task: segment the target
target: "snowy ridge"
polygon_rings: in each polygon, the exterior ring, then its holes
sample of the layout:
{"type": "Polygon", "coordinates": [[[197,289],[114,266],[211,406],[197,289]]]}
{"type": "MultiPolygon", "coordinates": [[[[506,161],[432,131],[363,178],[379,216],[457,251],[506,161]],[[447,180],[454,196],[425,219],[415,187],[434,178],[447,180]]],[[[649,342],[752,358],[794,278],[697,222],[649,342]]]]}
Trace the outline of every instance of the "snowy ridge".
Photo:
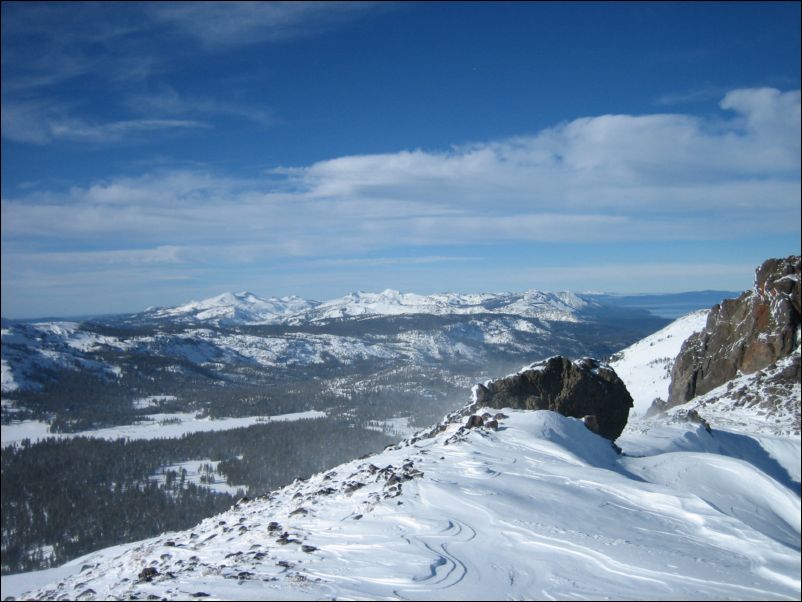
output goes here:
{"type": "Polygon", "coordinates": [[[214,599],[498,599],[502,597],[534,599],[600,598],[629,599],[798,599],[800,587],[799,439],[770,440],[682,425],[653,427],[651,432],[629,433],[618,440],[625,453],[617,456],[607,441],[588,431],[580,421],[550,412],[507,411],[498,430],[460,428],[462,421],[444,424],[429,437],[416,437],[367,459],[350,462],[256,500],[243,501],[226,513],[207,519],[193,529],[96,552],[42,573],[3,577],[3,594],[30,598],[111,599],[208,597],[214,599]]]}
{"type": "Polygon", "coordinates": [[[610,364],[626,385],[633,399],[634,405],[632,415],[644,415],[656,397],[666,401],[668,396],[672,367],[684,341],[691,335],[704,329],[710,310],[700,310],[682,316],[664,328],[614,355],[610,364]]]}

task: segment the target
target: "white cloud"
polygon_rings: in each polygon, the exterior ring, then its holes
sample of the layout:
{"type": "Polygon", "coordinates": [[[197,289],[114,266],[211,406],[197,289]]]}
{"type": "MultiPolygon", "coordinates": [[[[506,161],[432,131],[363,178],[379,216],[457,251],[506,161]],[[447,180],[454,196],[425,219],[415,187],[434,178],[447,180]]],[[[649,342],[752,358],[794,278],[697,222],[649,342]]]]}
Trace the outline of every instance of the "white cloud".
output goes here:
{"type": "Polygon", "coordinates": [[[684,115],[664,114],[642,116],[612,115],[577,119],[533,135],[455,148],[448,152],[403,151],[398,153],[341,157],[302,168],[280,168],[304,198],[373,202],[386,198],[467,211],[513,215],[566,213],[588,215],[618,211],[630,217],[707,211],[767,204],[793,209],[799,197],[799,93],[743,89],[729,94],[722,106],[738,113],[727,122],[709,121],[684,115]]]}
{"type": "Polygon", "coordinates": [[[731,109],[743,117],[746,131],[760,151],[759,157],[764,163],[775,162],[781,165],[787,160],[796,160],[798,166],[800,151],[800,91],[782,93],[772,88],[734,90],[726,94],[720,105],[723,109],[731,109]]]}

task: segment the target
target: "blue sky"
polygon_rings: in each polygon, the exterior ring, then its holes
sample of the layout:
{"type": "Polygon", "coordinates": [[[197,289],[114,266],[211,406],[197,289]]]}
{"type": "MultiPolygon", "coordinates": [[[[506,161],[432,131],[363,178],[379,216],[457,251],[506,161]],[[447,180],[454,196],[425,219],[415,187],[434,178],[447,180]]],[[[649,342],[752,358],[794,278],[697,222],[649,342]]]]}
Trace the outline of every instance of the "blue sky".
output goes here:
{"type": "Polygon", "coordinates": [[[766,258],[800,251],[800,3],[202,3],[2,3],[2,316],[15,317],[123,312],[210,296],[228,290],[327,299],[355,290],[401,289],[405,291],[602,290],[626,293],[749,288],[754,267],[766,258]]]}

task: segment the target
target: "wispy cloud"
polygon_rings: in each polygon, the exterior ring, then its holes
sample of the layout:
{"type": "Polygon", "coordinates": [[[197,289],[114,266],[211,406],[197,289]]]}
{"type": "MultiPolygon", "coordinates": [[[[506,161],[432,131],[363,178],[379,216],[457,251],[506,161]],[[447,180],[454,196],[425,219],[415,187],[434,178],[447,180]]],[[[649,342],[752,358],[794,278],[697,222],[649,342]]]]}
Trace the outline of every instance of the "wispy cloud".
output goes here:
{"type": "Polygon", "coordinates": [[[684,105],[711,101],[722,97],[728,90],[720,86],[708,85],[691,89],[675,91],[666,93],[658,97],[655,101],[656,106],[667,106],[684,105]]]}
{"type": "Polygon", "coordinates": [[[47,144],[58,140],[100,143],[116,142],[125,139],[134,138],[138,135],[160,131],[205,128],[210,126],[202,121],[181,119],[138,119],[93,123],[69,116],[63,109],[54,109],[43,103],[31,102],[27,103],[5,102],[2,107],[2,136],[8,140],[36,144],[47,144]]]}
{"type": "Polygon", "coordinates": [[[480,261],[481,257],[449,256],[418,256],[416,257],[380,257],[358,258],[338,258],[322,259],[305,263],[300,267],[327,268],[334,268],[390,266],[415,265],[424,265],[449,262],[473,262],[480,261]]]}
{"type": "Polygon", "coordinates": [[[129,94],[124,102],[130,111],[148,115],[193,117],[200,118],[211,116],[229,116],[244,119],[264,127],[274,126],[278,120],[274,112],[270,107],[262,106],[254,106],[241,102],[223,100],[219,98],[188,97],[180,95],[173,87],[163,83],[155,92],[129,94]]]}
{"type": "Polygon", "coordinates": [[[158,60],[156,50],[140,43],[142,39],[152,28],[139,10],[127,9],[123,19],[118,6],[101,3],[80,3],[68,5],[45,3],[4,3],[2,24],[3,40],[3,94],[29,93],[81,77],[101,77],[107,81],[122,81],[141,80],[149,76],[158,60]]]}
{"type": "MultiPolygon", "coordinates": [[[[731,117],[707,120],[680,114],[607,115],[577,119],[530,135],[457,147],[445,152],[416,151],[341,157],[300,167],[271,169],[265,176],[234,178],[195,169],[154,171],[138,177],[115,177],[62,191],[34,189],[2,201],[2,230],[4,252],[39,276],[60,261],[52,254],[60,249],[84,270],[110,265],[150,266],[157,274],[185,274],[201,267],[217,269],[268,269],[297,262],[305,269],[371,268],[415,262],[422,268],[440,262],[469,263],[462,249],[469,245],[480,258],[484,247],[522,243],[606,243],[731,240],[800,233],[800,92],[752,88],[728,92],[720,105],[731,117]],[[460,247],[458,254],[441,253],[442,248],[460,247]]],[[[61,275],[70,270],[68,260],[58,265],[61,275]]]]}
{"type": "Polygon", "coordinates": [[[115,142],[134,134],[133,141],[144,139],[147,133],[205,128],[213,117],[234,117],[268,128],[278,121],[271,107],[222,96],[219,91],[207,96],[180,96],[169,83],[181,61],[195,61],[198,54],[220,53],[222,46],[251,40],[267,42],[303,35],[346,21],[366,11],[369,6],[326,4],[220,3],[131,3],[123,9],[112,3],[53,4],[47,3],[3,3],[3,87],[3,109],[2,136],[9,141],[43,145],[57,140],[99,143],[115,142]],[[191,43],[174,44],[177,33],[190,33],[191,43]],[[96,108],[101,102],[106,118],[98,119],[96,108]]]}
{"type": "Polygon", "coordinates": [[[386,3],[368,2],[230,2],[174,3],[154,3],[147,5],[146,10],[152,18],[172,25],[210,46],[240,45],[258,42],[273,42],[315,35],[358,18],[370,11],[386,10],[390,7],[386,3]]]}

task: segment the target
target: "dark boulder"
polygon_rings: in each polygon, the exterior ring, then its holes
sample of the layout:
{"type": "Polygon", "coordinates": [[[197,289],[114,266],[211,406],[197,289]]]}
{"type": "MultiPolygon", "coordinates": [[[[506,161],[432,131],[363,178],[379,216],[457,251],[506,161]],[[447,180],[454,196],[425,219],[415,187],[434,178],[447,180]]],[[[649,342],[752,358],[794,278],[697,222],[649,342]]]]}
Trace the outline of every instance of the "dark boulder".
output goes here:
{"type": "Polygon", "coordinates": [[[563,415],[581,419],[588,415],[595,415],[599,435],[614,441],[622,432],[627,422],[629,411],[633,404],[632,399],[623,382],[609,366],[590,358],[585,358],[573,362],[561,356],[554,356],[519,373],[487,383],[474,389],[478,394],[474,398],[482,405],[498,409],[507,407],[532,410],[553,410],[563,415]]]}

